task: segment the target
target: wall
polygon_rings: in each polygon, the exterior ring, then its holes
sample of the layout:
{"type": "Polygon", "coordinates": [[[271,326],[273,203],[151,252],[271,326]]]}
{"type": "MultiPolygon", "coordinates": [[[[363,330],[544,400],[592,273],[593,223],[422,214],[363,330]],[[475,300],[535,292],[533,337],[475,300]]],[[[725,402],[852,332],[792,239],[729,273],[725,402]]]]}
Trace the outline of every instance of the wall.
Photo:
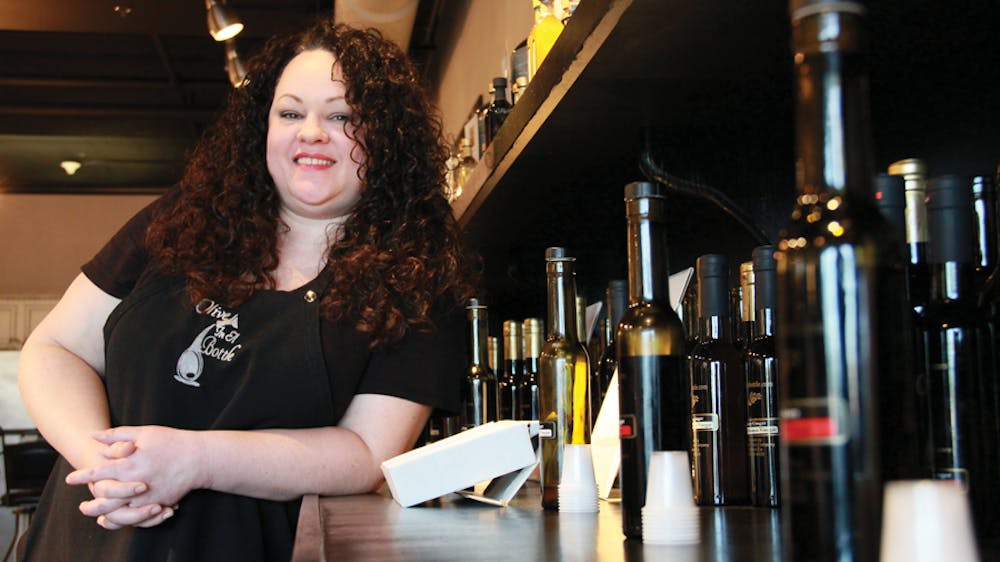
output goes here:
{"type": "Polygon", "coordinates": [[[38,194],[0,194],[0,296],[59,296],[78,273],[81,265],[86,261],[136,212],[155,198],[151,195],[60,195],[38,194]]]}
{"type": "Polygon", "coordinates": [[[459,135],[478,95],[485,98],[492,78],[505,75],[509,70],[509,57],[512,50],[527,37],[533,22],[532,0],[446,0],[442,10],[434,69],[429,74],[430,83],[437,88],[437,103],[441,110],[445,132],[451,141],[459,135]]]}

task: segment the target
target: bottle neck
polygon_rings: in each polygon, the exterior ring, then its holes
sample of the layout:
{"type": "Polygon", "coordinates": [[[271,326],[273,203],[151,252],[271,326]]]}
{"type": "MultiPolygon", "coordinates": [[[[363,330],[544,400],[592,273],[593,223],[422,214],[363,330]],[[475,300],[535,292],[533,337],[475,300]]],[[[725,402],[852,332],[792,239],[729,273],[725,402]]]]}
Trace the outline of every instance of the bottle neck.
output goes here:
{"type": "Polygon", "coordinates": [[[700,336],[703,341],[719,341],[728,343],[732,342],[731,322],[729,316],[716,316],[701,317],[699,320],[699,332],[700,336]]]}
{"type": "Polygon", "coordinates": [[[756,311],[756,318],[754,326],[754,339],[765,337],[769,337],[774,335],[774,308],[763,308],[756,311]]]}
{"type": "MultiPolygon", "coordinates": [[[[797,183],[801,194],[831,193],[851,196],[859,200],[871,200],[870,146],[867,76],[862,65],[863,41],[862,19],[860,13],[829,11],[807,15],[793,21],[793,40],[797,81],[796,115],[797,183]]],[[[842,2],[847,7],[853,6],[854,2],[842,2]]]]}
{"type": "Polygon", "coordinates": [[[568,260],[555,260],[547,262],[547,300],[548,304],[547,335],[549,339],[556,338],[569,340],[573,342],[577,342],[576,309],[576,293],[573,273],[572,262],[568,260]]]}
{"type": "Polygon", "coordinates": [[[969,301],[972,297],[971,282],[973,264],[951,261],[943,263],[931,265],[931,288],[930,300],[934,303],[945,303],[959,301],[969,301]]]}
{"type": "Polygon", "coordinates": [[[668,283],[667,231],[665,221],[665,201],[660,198],[638,198],[627,201],[628,275],[629,303],[648,302],[667,303],[669,298],[668,283]]]}
{"type": "Polygon", "coordinates": [[[484,369],[488,367],[487,348],[487,332],[488,334],[486,314],[483,309],[473,308],[469,308],[468,313],[470,344],[470,357],[471,365],[484,369]]]}

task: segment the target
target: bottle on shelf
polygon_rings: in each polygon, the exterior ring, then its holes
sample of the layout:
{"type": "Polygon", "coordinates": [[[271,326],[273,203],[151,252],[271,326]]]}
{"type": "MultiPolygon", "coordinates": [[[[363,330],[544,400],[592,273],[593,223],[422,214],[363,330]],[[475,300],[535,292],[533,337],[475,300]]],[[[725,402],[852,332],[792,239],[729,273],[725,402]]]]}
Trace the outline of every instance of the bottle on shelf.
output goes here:
{"type": "Polygon", "coordinates": [[[563,24],[554,13],[552,0],[532,0],[534,12],[534,24],[527,39],[528,49],[528,83],[533,79],[539,67],[555,43],[563,28],[563,24]]]}
{"type": "Polygon", "coordinates": [[[463,430],[498,420],[498,389],[497,380],[488,363],[487,342],[488,323],[486,307],[477,298],[469,299],[466,307],[468,325],[470,360],[470,365],[466,373],[463,391],[463,430]]]}
{"type": "Polygon", "coordinates": [[[619,279],[610,281],[606,290],[607,317],[606,322],[606,343],[598,362],[598,389],[590,388],[599,396],[598,403],[598,409],[603,402],[612,381],[613,376],[618,369],[616,332],[622,316],[628,304],[628,284],[626,280],[619,279]]]}
{"type": "Polygon", "coordinates": [[[503,77],[495,77],[492,82],[492,98],[489,104],[484,108],[485,114],[484,122],[486,132],[485,137],[485,141],[487,145],[491,144],[509,113],[511,106],[507,99],[506,93],[507,89],[507,80],[503,77]]]}
{"type": "Polygon", "coordinates": [[[541,406],[539,400],[540,354],[544,340],[543,321],[539,318],[528,318],[522,321],[524,344],[524,376],[519,386],[521,414],[517,419],[526,420],[541,420],[541,406]]]}
{"type": "Polygon", "coordinates": [[[780,437],[778,413],[778,359],[775,348],[775,317],[777,298],[774,247],[768,245],[755,248],[752,253],[752,263],[754,274],[754,299],[756,311],[753,337],[745,355],[747,395],[747,432],[751,504],[760,507],[778,507],[780,503],[779,441],[780,437]]]}
{"type": "Polygon", "coordinates": [[[577,339],[576,291],[574,265],[575,258],[569,256],[565,248],[551,247],[545,251],[548,312],[546,338],[539,358],[540,366],[539,397],[542,418],[540,431],[542,459],[541,480],[543,509],[558,510],[558,489],[561,475],[564,444],[589,444],[590,438],[588,383],[589,384],[589,361],[585,348],[577,339]]]}
{"type": "Polygon", "coordinates": [[[909,248],[908,257],[909,287],[911,304],[919,315],[926,302],[929,291],[929,270],[927,262],[927,254],[928,232],[926,212],[926,185],[927,169],[923,160],[916,158],[909,158],[893,162],[888,168],[889,174],[902,176],[905,184],[906,240],[909,248]]]}
{"type": "Polygon", "coordinates": [[[749,346],[754,334],[754,326],[756,319],[755,290],[755,273],[752,261],[740,263],[739,271],[740,295],[738,314],[734,314],[739,320],[736,325],[735,338],[736,347],[741,351],[745,351],[749,346]]]}
{"type": "Polygon", "coordinates": [[[997,442],[989,428],[998,412],[983,412],[982,392],[993,378],[978,349],[985,337],[985,324],[977,309],[974,280],[973,212],[969,197],[970,189],[965,179],[957,176],[940,176],[929,181],[927,208],[929,235],[928,259],[931,273],[930,297],[919,325],[925,352],[925,369],[928,374],[929,402],[926,414],[930,422],[930,437],[933,453],[933,478],[959,481],[968,491],[975,524],[981,534],[995,531],[997,520],[997,442]]]}
{"type": "Polygon", "coordinates": [[[666,188],[650,182],[632,182],[624,188],[627,224],[628,293],[629,303],[619,322],[616,337],[619,383],[620,446],[621,459],[620,478],[623,532],[627,538],[642,537],[642,510],[645,500],[650,457],[654,451],[689,451],[691,440],[691,399],[690,380],[685,368],[686,340],[683,326],[669,302],[669,270],[667,245],[666,188]]]}
{"type": "Polygon", "coordinates": [[[791,4],[792,40],[794,52],[797,196],[790,220],[782,230],[777,246],[779,391],[783,534],[785,556],[793,560],[877,560],[882,498],[877,390],[879,377],[899,377],[897,347],[904,344],[899,323],[906,309],[898,273],[904,270],[887,226],[873,203],[867,92],[865,6],[858,1],[793,0],[791,4]]]}
{"type": "Polygon", "coordinates": [[[476,161],[472,155],[472,141],[467,137],[463,137],[460,141],[460,147],[457,166],[454,173],[454,188],[452,200],[458,199],[462,194],[465,186],[476,167],[476,161]]]}
{"type": "Polygon", "coordinates": [[[520,322],[513,320],[505,320],[502,326],[503,340],[503,364],[502,375],[499,379],[501,419],[520,419],[521,413],[521,387],[524,377],[523,340],[523,330],[520,322]]]}
{"type": "Polygon", "coordinates": [[[699,320],[701,340],[691,352],[689,362],[693,435],[692,454],[695,500],[702,505],[739,505],[749,503],[749,493],[746,421],[746,383],[741,360],[741,353],[732,341],[728,284],[730,277],[728,261],[724,255],[706,254],[698,258],[696,263],[699,291],[699,320]]]}
{"type": "Polygon", "coordinates": [[[528,81],[527,76],[517,76],[511,88],[511,101],[512,107],[520,99],[527,87],[528,81]]]}

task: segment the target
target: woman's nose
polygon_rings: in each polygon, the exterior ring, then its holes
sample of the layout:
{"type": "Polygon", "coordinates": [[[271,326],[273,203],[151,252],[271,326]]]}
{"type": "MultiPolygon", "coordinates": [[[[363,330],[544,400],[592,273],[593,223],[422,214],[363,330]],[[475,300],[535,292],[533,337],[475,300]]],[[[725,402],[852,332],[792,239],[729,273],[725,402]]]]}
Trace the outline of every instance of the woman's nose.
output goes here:
{"type": "Polygon", "coordinates": [[[314,143],[317,142],[325,142],[329,140],[329,136],[317,118],[313,116],[307,116],[304,120],[298,134],[299,139],[304,142],[314,143]]]}

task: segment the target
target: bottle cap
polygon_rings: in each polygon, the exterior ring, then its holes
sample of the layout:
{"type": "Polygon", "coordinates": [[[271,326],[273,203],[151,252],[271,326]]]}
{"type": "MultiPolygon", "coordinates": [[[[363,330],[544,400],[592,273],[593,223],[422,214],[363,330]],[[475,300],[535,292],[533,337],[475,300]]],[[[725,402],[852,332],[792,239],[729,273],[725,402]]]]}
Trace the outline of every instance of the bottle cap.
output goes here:
{"type": "Polygon", "coordinates": [[[729,316],[729,273],[728,260],[724,255],[716,254],[705,254],[696,259],[696,266],[698,279],[699,305],[699,316],[703,318],[714,316],[729,316]]]}
{"type": "Polygon", "coordinates": [[[751,255],[752,264],[755,272],[767,271],[776,269],[776,261],[774,257],[774,247],[770,245],[765,245],[754,248],[751,255]]]}
{"type": "Polygon", "coordinates": [[[550,247],[545,250],[545,261],[565,261],[569,260],[571,261],[575,259],[569,256],[566,247],[550,247]]]}
{"type": "Polygon", "coordinates": [[[889,165],[888,169],[888,173],[892,175],[914,175],[925,176],[927,172],[926,165],[923,160],[916,158],[909,158],[896,161],[889,165]]]}
{"type": "Polygon", "coordinates": [[[938,208],[964,207],[971,205],[971,191],[965,179],[956,175],[942,175],[929,180],[927,186],[927,209],[938,208]]]}
{"type": "Polygon", "coordinates": [[[467,304],[466,309],[482,308],[486,308],[486,306],[481,303],[480,299],[476,298],[470,298],[467,304]]]}
{"type": "Polygon", "coordinates": [[[492,85],[495,90],[505,89],[507,85],[507,81],[505,77],[495,77],[492,82],[492,85]]]}
{"type": "Polygon", "coordinates": [[[641,181],[643,182],[632,182],[626,185],[624,189],[624,198],[626,201],[640,198],[666,198],[666,188],[657,183],[641,181]]]}
{"type": "Polygon", "coordinates": [[[956,175],[944,175],[930,180],[927,185],[927,217],[929,233],[928,262],[932,264],[943,264],[948,262],[965,263],[973,263],[973,216],[972,195],[967,179],[956,175]]]}
{"type": "Polygon", "coordinates": [[[696,266],[699,278],[712,277],[721,277],[728,278],[729,274],[728,260],[725,255],[717,254],[706,254],[697,258],[696,262],[696,266]]]}
{"type": "Polygon", "coordinates": [[[875,196],[876,204],[880,207],[896,207],[905,208],[906,203],[905,196],[905,181],[903,176],[880,173],[875,177],[875,196]]]}

